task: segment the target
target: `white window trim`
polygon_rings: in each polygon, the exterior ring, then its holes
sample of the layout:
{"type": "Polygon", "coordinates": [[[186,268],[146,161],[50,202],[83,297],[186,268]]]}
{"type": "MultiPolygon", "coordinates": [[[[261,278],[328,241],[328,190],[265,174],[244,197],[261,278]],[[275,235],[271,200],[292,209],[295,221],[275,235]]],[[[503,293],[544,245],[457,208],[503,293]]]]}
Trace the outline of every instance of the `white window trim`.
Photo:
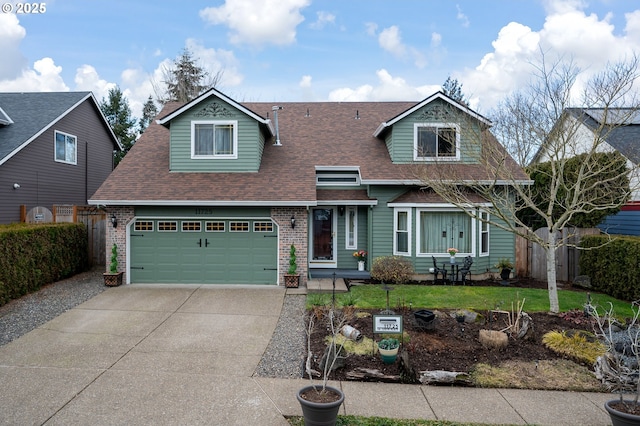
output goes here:
{"type": "Polygon", "coordinates": [[[238,159],[238,120],[193,120],[191,123],[191,159],[238,159]],[[232,138],[233,154],[214,155],[195,155],[195,131],[196,125],[203,125],[201,124],[216,125],[232,125],[233,127],[232,138]]]}
{"type": "Polygon", "coordinates": [[[349,250],[353,250],[357,249],[358,245],[358,221],[357,206],[348,206],[345,210],[345,249],[349,250]],[[352,245],[349,244],[349,217],[351,212],[353,212],[354,221],[353,225],[354,227],[353,232],[353,236],[354,236],[352,245]]]}
{"type": "Polygon", "coordinates": [[[56,130],[54,130],[54,161],[57,162],[67,164],[77,165],[78,147],[78,139],[75,135],[56,130]],[[74,138],[75,142],[75,153],[74,160],[72,161],[61,160],[57,158],[57,154],[56,150],[57,146],[57,134],[65,135],[65,146],[66,144],[66,137],[70,137],[74,138]]]}
{"type": "Polygon", "coordinates": [[[478,248],[480,257],[485,257],[490,255],[490,234],[491,226],[488,222],[490,219],[490,212],[483,210],[479,210],[479,219],[477,220],[478,224],[479,234],[480,237],[478,242],[479,244],[478,248]],[[482,252],[482,232],[483,234],[482,227],[484,223],[481,219],[483,215],[485,216],[487,228],[487,248],[486,252],[482,252]]]}
{"type": "Polygon", "coordinates": [[[438,162],[449,161],[460,161],[460,126],[455,123],[414,123],[414,148],[413,146],[414,161],[438,162]],[[455,129],[456,135],[455,148],[456,156],[438,157],[437,155],[433,157],[424,157],[418,155],[418,129],[422,127],[438,128],[450,128],[455,129]]]}
{"type": "MultiPolygon", "coordinates": [[[[469,214],[463,212],[459,209],[455,208],[448,209],[426,208],[418,208],[416,211],[416,257],[440,257],[449,256],[448,252],[440,253],[424,253],[420,252],[421,240],[421,223],[420,216],[422,212],[434,212],[443,213],[443,212],[469,214]]],[[[471,228],[471,244],[472,252],[460,252],[456,255],[462,257],[467,256],[476,257],[477,234],[478,220],[473,216],[469,216],[471,223],[470,230],[471,228]]]]}
{"type": "Polygon", "coordinates": [[[412,256],[412,208],[394,208],[393,221],[393,254],[400,256],[412,256]],[[398,213],[405,212],[407,215],[407,246],[408,252],[401,252],[397,250],[397,246],[398,220],[398,213]]]}

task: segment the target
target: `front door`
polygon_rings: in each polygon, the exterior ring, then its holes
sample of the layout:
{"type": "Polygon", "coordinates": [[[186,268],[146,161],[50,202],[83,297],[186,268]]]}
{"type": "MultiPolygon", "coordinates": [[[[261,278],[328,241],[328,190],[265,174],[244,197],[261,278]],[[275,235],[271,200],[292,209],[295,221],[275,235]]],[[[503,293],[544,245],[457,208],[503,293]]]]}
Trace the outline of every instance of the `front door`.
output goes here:
{"type": "Polygon", "coordinates": [[[330,207],[324,207],[322,208],[313,208],[311,213],[312,215],[312,240],[311,267],[320,268],[337,268],[335,236],[336,222],[335,208],[330,207]]]}

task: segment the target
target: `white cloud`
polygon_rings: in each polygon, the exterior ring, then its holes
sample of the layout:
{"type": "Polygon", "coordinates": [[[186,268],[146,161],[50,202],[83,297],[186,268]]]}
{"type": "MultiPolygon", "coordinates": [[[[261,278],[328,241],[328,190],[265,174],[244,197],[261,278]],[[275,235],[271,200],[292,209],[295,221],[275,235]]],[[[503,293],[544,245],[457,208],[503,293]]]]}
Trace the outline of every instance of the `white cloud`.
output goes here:
{"type": "Polygon", "coordinates": [[[299,83],[299,87],[303,88],[307,88],[311,87],[312,78],[310,75],[306,75],[302,77],[299,83]]]}
{"type": "Polygon", "coordinates": [[[358,87],[354,89],[350,88],[341,88],[331,91],[328,97],[329,101],[383,101],[414,100],[419,101],[439,90],[441,86],[433,85],[428,85],[416,87],[410,86],[403,78],[391,76],[386,69],[381,69],[376,72],[378,79],[378,85],[374,86],[367,84],[358,87]]]}
{"type": "Polygon", "coordinates": [[[538,32],[518,23],[512,22],[502,28],[493,44],[494,50],[483,57],[479,65],[474,69],[467,69],[455,76],[464,86],[466,94],[471,97],[471,107],[488,111],[507,95],[526,84],[534,71],[533,63],[539,59],[541,51],[547,55],[547,60],[553,61],[557,58],[569,59],[584,70],[582,79],[600,71],[610,62],[615,62],[640,50],[640,11],[626,14],[625,36],[616,35],[614,26],[610,22],[611,16],[607,15],[600,19],[594,14],[587,15],[584,11],[585,3],[579,0],[560,1],[556,0],[547,0],[545,4],[548,15],[542,28],[538,32]]]}
{"type": "Polygon", "coordinates": [[[375,36],[376,32],[377,32],[378,26],[376,23],[371,22],[367,22],[366,24],[365,22],[365,27],[367,35],[371,36],[375,36]]]}
{"type": "Polygon", "coordinates": [[[388,28],[383,29],[380,33],[378,37],[379,44],[382,49],[392,54],[397,57],[403,57],[406,53],[406,46],[402,42],[400,32],[398,27],[394,25],[388,28]]]}
{"type": "Polygon", "coordinates": [[[44,58],[34,62],[33,69],[24,69],[17,78],[2,80],[0,82],[0,91],[5,91],[12,92],[16,91],[35,92],[69,91],[69,87],[64,82],[60,75],[62,67],[55,65],[53,59],[49,58],[44,58]]]}
{"type": "Polygon", "coordinates": [[[102,98],[107,96],[109,90],[117,85],[114,83],[110,83],[100,78],[95,68],[92,66],[85,64],[76,70],[76,74],[74,79],[75,85],[75,90],[82,91],[92,91],[97,100],[101,100],[102,98]]]}
{"type": "Polygon", "coordinates": [[[309,27],[315,30],[320,30],[324,28],[327,24],[331,24],[331,25],[335,24],[335,15],[323,11],[319,11],[321,12],[317,12],[317,18],[316,22],[310,24],[309,27]]]}
{"type": "Polygon", "coordinates": [[[0,13],[0,52],[2,52],[2,59],[0,62],[0,80],[16,78],[27,67],[28,63],[26,59],[21,53],[19,49],[20,42],[26,35],[26,30],[20,25],[16,15],[0,13]]]}
{"type": "Polygon", "coordinates": [[[456,17],[463,27],[467,28],[470,24],[468,17],[463,13],[462,8],[458,5],[456,5],[457,13],[456,17]]]}
{"type": "Polygon", "coordinates": [[[296,27],[305,20],[300,11],[310,4],[310,0],[266,0],[258,2],[251,0],[225,0],[224,5],[217,7],[210,7],[203,9],[199,12],[201,18],[207,22],[216,25],[220,24],[228,26],[231,31],[229,35],[231,42],[235,44],[246,44],[260,46],[267,44],[282,45],[288,45],[294,43],[296,39],[296,27]]]}
{"type": "Polygon", "coordinates": [[[239,65],[237,59],[232,51],[223,49],[207,48],[201,42],[194,39],[186,39],[186,46],[193,54],[199,65],[205,69],[209,74],[215,75],[218,71],[222,71],[222,78],[218,85],[221,87],[239,86],[242,83],[244,78],[238,69],[239,65]]]}

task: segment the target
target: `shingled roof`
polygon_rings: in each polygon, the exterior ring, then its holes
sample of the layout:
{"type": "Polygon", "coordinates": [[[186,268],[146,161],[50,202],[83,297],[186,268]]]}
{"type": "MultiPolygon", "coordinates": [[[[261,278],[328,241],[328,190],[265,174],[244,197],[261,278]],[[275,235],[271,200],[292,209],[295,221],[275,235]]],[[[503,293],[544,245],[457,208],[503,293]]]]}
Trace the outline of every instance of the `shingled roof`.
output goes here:
{"type": "MultiPolygon", "coordinates": [[[[0,165],[20,150],[44,131],[64,117],[78,105],[88,99],[92,99],[97,109],[97,104],[91,92],[44,92],[18,93],[0,93],[0,107],[5,114],[0,114],[0,118],[4,118],[0,123],[0,165]]],[[[105,122],[106,129],[113,134],[105,122]]]]}
{"type": "MultiPolygon", "coordinates": [[[[258,206],[316,205],[319,200],[336,195],[316,190],[316,169],[335,168],[358,169],[363,184],[418,184],[411,164],[393,164],[384,141],[373,135],[380,124],[414,107],[416,102],[325,102],[303,103],[277,103],[283,108],[278,113],[281,146],[274,146],[275,136],[266,142],[259,171],[250,173],[194,173],[172,172],[169,167],[169,130],[160,124],[152,124],[91,199],[92,204],[123,205],[235,205],[258,206]]],[[[460,174],[475,179],[495,179],[483,167],[460,163],[453,166],[460,168],[460,174]]],[[[241,104],[260,117],[267,118],[272,112],[273,103],[251,103],[241,104]]],[[[183,106],[179,104],[167,104],[159,116],[166,117],[183,106]]],[[[363,194],[358,193],[358,199],[368,200],[363,194]]],[[[523,179],[528,179],[524,173],[520,172],[523,179]]]]}

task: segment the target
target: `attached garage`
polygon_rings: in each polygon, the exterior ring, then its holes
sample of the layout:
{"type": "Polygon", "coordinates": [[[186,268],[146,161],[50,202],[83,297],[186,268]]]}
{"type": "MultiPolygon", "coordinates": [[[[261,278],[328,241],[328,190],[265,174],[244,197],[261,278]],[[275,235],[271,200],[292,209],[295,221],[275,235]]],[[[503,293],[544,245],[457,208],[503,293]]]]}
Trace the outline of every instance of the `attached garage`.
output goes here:
{"type": "Polygon", "coordinates": [[[134,284],[143,283],[225,284],[277,284],[278,270],[278,235],[276,223],[269,219],[249,219],[235,218],[231,219],[153,218],[137,218],[131,226],[129,235],[130,247],[130,282],[134,284]]]}

